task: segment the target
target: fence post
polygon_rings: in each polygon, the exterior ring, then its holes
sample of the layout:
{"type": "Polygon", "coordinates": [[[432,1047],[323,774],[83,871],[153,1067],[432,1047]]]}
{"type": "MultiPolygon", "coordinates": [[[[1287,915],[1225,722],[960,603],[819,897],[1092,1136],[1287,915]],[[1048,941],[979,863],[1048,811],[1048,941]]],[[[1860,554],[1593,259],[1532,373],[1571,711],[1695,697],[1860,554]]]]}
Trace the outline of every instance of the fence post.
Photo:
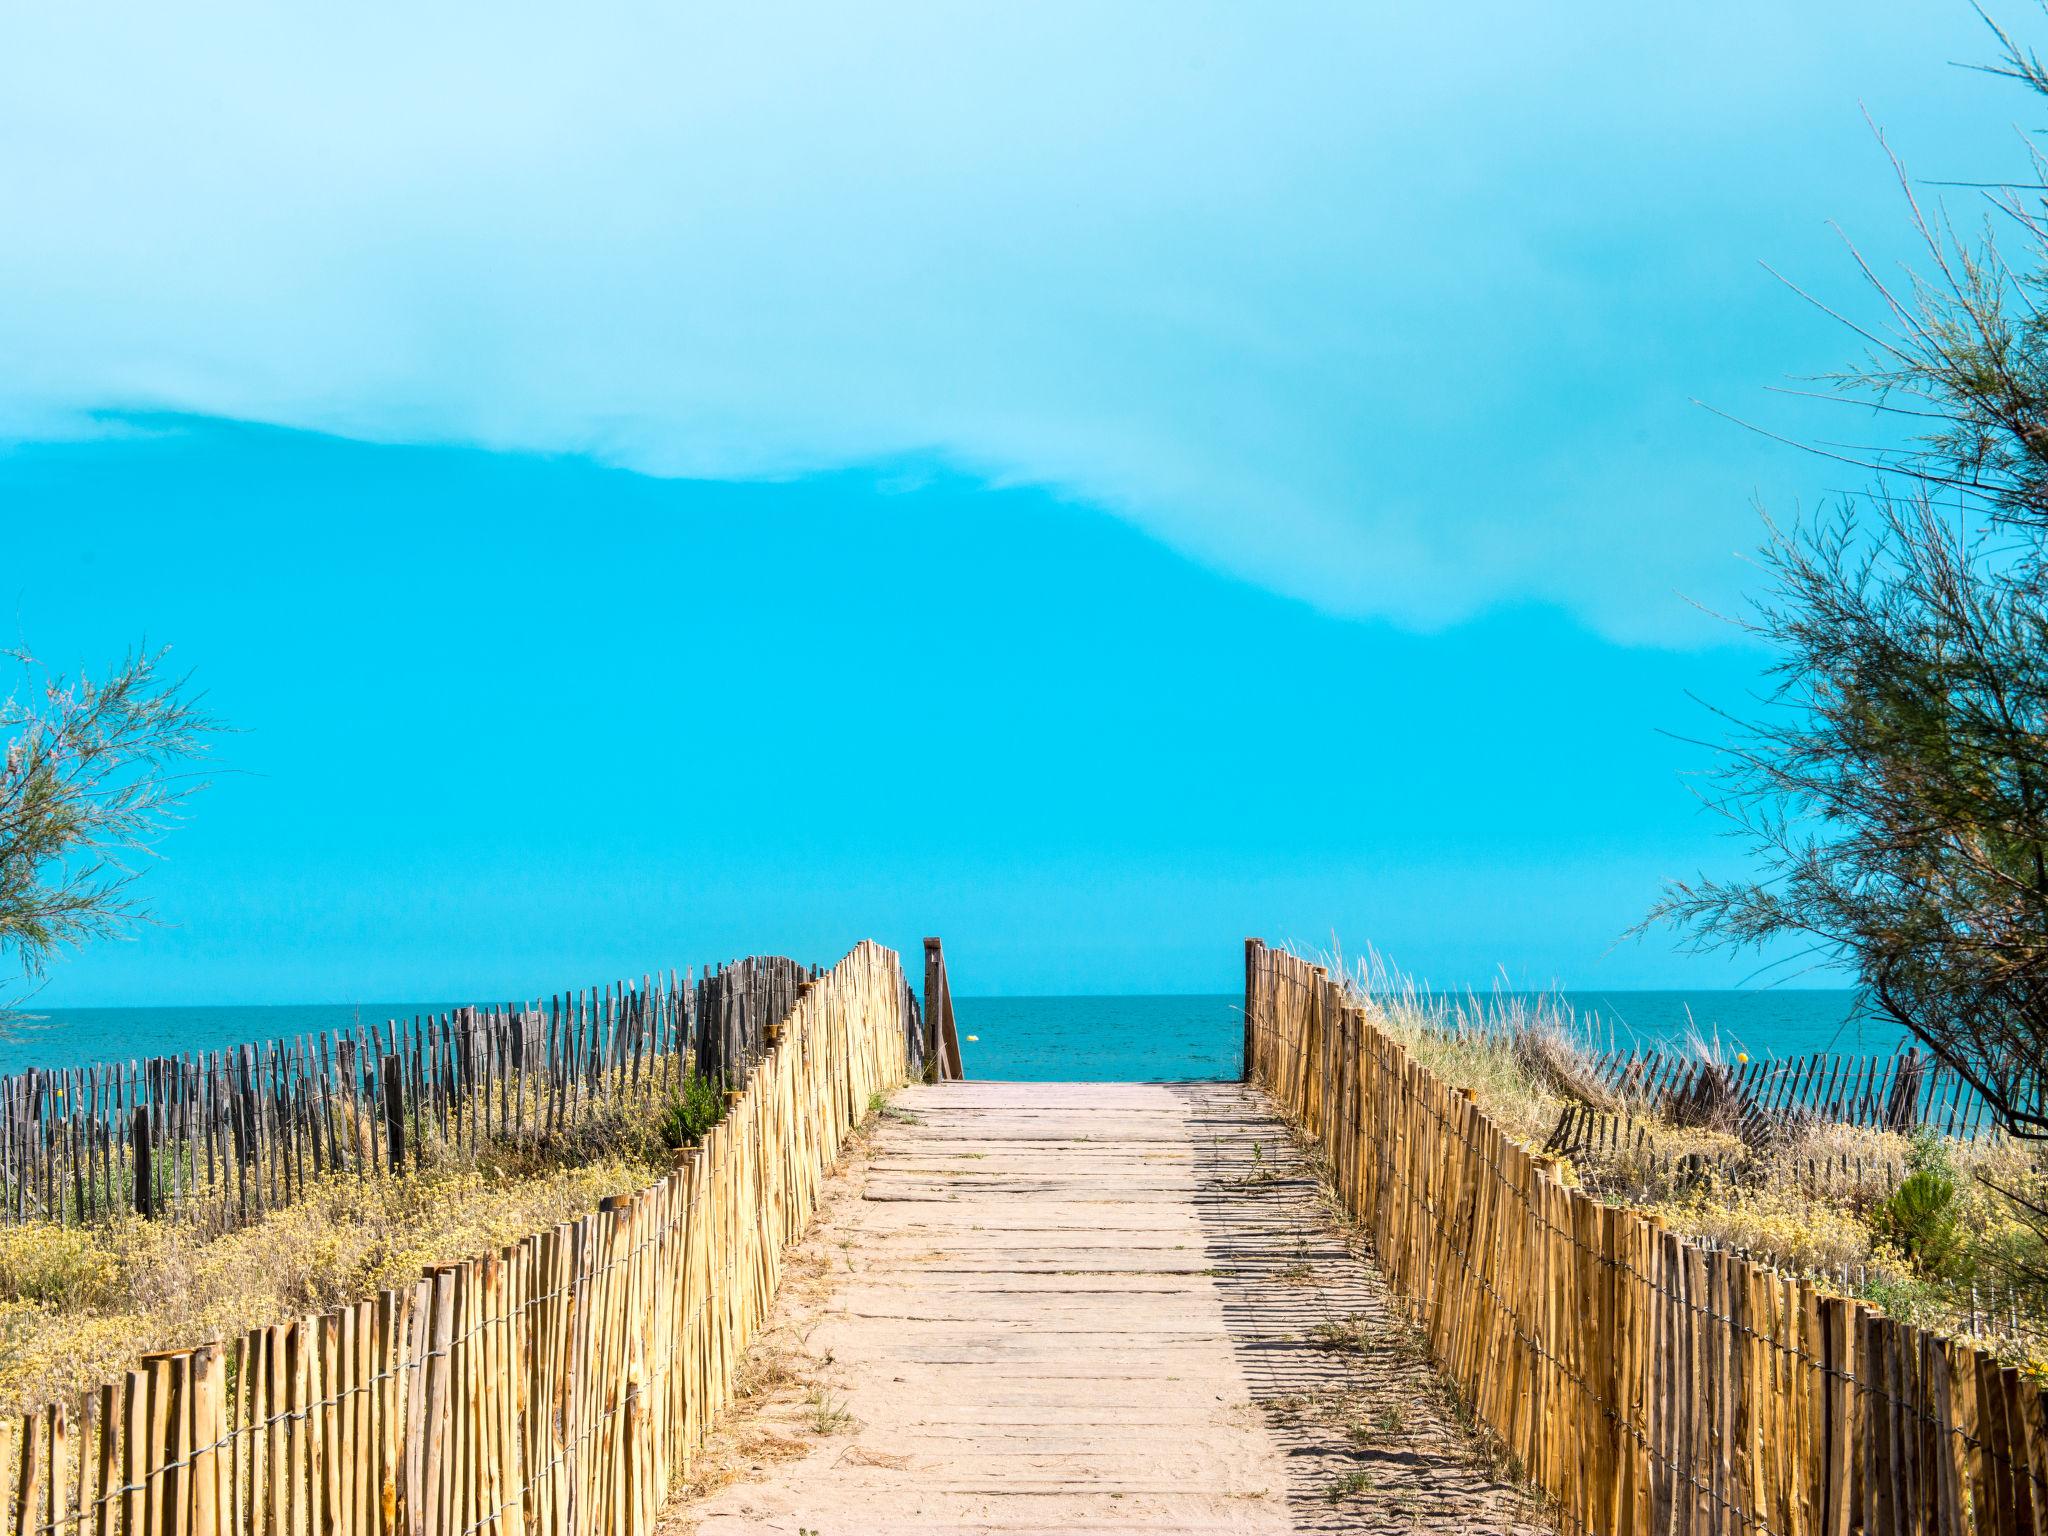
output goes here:
{"type": "Polygon", "coordinates": [[[1910,1046],[1895,1058],[1896,1065],[1894,1079],[1885,1109],[1885,1129],[1901,1133],[1911,1132],[1919,1122],[1924,1071],[1917,1047],[1910,1046]]]}
{"type": "Polygon", "coordinates": [[[153,1217],[153,1161],[150,1140],[150,1119],[148,1107],[139,1105],[133,1110],[131,1126],[132,1145],[134,1149],[134,1207],[138,1215],[146,1219],[153,1217]]]}
{"type": "Polygon", "coordinates": [[[1253,1080],[1254,1044],[1254,1001],[1258,953],[1263,947],[1263,939],[1248,937],[1245,941],[1245,980],[1243,1000],[1243,1038],[1241,1064],[1241,1080],[1247,1082],[1253,1080]]]}
{"type": "Polygon", "coordinates": [[[940,1025],[938,987],[942,954],[938,939],[928,937],[924,940],[925,962],[923,1022],[924,1026],[923,1059],[924,1075],[927,1081],[935,1081],[943,1076],[942,1061],[938,1043],[940,1025]]]}
{"type": "Polygon", "coordinates": [[[394,1173],[402,1170],[405,1158],[404,1104],[403,1097],[403,1064],[399,1054],[391,1053],[383,1055],[381,1065],[389,1167],[394,1173]]]}
{"type": "Polygon", "coordinates": [[[925,1025],[928,1050],[927,1069],[932,1080],[963,1080],[964,1071],[941,940],[935,936],[924,939],[925,957],[925,1025]]]}

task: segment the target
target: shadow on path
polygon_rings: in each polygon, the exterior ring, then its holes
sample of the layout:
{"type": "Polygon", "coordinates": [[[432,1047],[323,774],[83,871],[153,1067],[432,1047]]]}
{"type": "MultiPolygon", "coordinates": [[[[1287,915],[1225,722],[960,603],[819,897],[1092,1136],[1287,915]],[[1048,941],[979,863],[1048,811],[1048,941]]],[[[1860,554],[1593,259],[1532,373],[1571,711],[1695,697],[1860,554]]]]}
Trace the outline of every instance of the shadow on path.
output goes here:
{"type": "Polygon", "coordinates": [[[1407,1321],[1384,1278],[1334,1222],[1315,1172],[1261,1094],[1238,1084],[1175,1084],[1191,1115],[1200,1223],[1221,1296],[1228,1335],[1255,1404],[1287,1459],[1287,1504],[1296,1529],[1305,1532],[1549,1533],[1552,1529],[1535,1500],[1498,1476],[1459,1417],[1455,1397],[1427,1360],[1419,1332],[1407,1321]]]}

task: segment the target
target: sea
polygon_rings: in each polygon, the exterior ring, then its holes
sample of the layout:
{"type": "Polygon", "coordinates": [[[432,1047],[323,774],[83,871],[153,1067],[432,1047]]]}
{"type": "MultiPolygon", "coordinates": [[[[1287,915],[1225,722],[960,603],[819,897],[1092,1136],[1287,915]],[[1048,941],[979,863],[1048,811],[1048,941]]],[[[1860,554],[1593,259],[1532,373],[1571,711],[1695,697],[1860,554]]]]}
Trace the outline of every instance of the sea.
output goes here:
{"type": "MultiPolygon", "coordinates": [[[[994,1080],[1142,1081],[1234,1078],[1239,1074],[1242,1033],[1241,999],[1235,995],[1100,995],[1043,997],[955,997],[967,1074],[994,1080]]],[[[1795,1057],[1817,1051],[1888,1052],[1905,1040],[1897,1026],[1859,1014],[1853,991],[1790,988],[1734,991],[1584,991],[1548,995],[1567,1006],[1583,1038],[1597,1047],[1683,1048],[1694,1037],[1762,1059],[1795,1057]]],[[[448,1003],[409,1003],[32,1009],[0,1039],[0,1073],[134,1059],[282,1039],[444,1010],[448,1003]]],[[[1480,1009],[1531,998],[1526,993],[1479,997],[1480,1009]]]]}

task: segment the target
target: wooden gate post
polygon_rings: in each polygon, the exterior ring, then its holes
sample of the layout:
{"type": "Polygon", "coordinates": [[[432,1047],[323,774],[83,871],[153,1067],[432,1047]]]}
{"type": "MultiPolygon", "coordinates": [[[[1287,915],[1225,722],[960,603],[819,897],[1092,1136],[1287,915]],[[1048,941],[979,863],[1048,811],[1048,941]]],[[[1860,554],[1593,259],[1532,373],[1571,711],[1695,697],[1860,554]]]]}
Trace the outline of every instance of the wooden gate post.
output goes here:
{"type": "Polygon", "coordinates": [[[1243,1001],[1243,1039],[1241,1063],[1241,1080],[1251,1082],[1254,1075],[1254,1001],[1257,971],[1257,957],[1263,946],[1263,939],[1248,937],[1245,941],[1245,981],[1243,1001]]]}
{"type": "Polygon", "coordinates": [[[925,955],[925,993],[926,1071],[928,1079],[937,1081],[964,1080],[964,1070],[941,939],[927,936],[924,941],[925,955]]]}

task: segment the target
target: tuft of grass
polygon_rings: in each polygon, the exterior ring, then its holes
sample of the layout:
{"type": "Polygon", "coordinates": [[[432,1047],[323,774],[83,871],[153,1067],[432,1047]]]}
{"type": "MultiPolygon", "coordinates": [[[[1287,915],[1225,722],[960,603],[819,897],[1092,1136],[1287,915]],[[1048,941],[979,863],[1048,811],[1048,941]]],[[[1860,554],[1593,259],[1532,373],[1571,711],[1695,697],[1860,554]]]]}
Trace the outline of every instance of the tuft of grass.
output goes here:
{"type": "Polygon", "coordinates": [[[1360,1469],[1342,1475],[1332,1481],[1325,1491],[1326,1501],[1335,1504],[1373,1490],[1375,1485],[1372,1475],[1360,1469]]]}
{"type": "Polygon", "coordinates": [[[658,1111],[658,1133],[664,1145],[673,1152],[698,1145],[706,1133],[724,1117],[725,1105],[722,1086],[719,1081],[698,1073],[693,1066],[658,1111]]]}
{"type": "Polygon", "coordinates": [[[843,1397],[818,1384],[812,1387],[806,1399],[805,1422],[811,1433],[822,1437],[843,1433],[855,1424],[854,1416],[846,1409],[843,1397]]]}
{"type": "Polygon", "coordinates": [[[1311,1330],[1310,1337],[1325,1348],[1333,1351],[1364,1354],[1371,1347],[1374,1337],[1369,1321],[1362,1315],[1354,1314],[1341,1319],[1330,1319],[1319,1323],[1311,1330]]]}

